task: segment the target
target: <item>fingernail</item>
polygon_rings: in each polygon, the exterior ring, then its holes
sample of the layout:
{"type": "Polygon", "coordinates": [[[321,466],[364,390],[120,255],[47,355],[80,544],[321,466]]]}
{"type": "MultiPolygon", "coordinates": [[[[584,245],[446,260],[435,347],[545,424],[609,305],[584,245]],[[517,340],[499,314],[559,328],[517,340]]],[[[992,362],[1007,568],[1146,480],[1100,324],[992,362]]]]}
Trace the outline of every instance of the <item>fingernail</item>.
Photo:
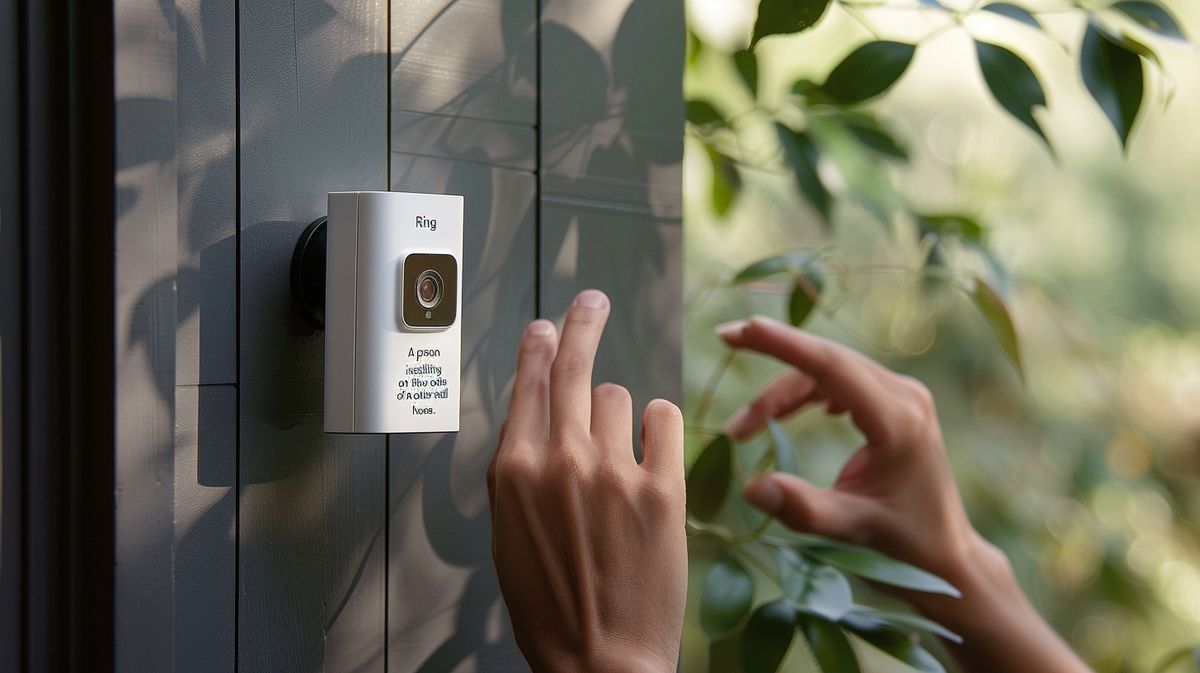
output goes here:
{"type": "Polygon", "coordinates": [[[605,294],[599,290],[590,289],[580,292],[575,301],[577,305],[586,308],[596,309],[603,308],[607,303],[607,298],[605,294]]]}
{"type": "Polygon", "coordinates": [[[743,491],[748,502],[759,509],[769,514],[775,514],[782,504],[783,494],[779,487],[770,476],[761,476],[748,483],[743,491]]]}
{"type": "Polygon", "coordinates": [[[548,336],[553,333],[553,324],[547,320],[540,319],[532,322],[527,326],[526,334],[530,336],[548,336]]]}
{"type": "Polygon", "coordinates": [[[720,324],[715,329],[716,333],[723,339],[729,339],[738,335],[747,326],[747,321],[743,320],[735,320],[720,324]]]}

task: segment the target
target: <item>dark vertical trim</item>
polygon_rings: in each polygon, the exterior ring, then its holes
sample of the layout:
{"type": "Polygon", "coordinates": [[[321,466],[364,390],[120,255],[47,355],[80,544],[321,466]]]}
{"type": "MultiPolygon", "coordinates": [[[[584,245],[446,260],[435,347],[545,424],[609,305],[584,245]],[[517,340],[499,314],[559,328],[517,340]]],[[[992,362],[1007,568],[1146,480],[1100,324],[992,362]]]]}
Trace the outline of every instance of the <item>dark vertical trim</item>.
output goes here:
{"type": "Polygon", "coordinates": [[[22,330],[23,265],[21,251],[23,247],[20,189],[22,182],[19,149],[21,132],[19,88],[21,67],[19,6],[15,0],[0,0],[0,152],[0,335],[2,381],[0,385],[0,468],[2,475],[0,490],[2,517],[0,521],[0,670],[24,670],[25,610],[25,572],[21,554],[25,546],[24,504],[25,495],[22,380],[24,372],[22,330]]]}
{"type": "Polygon", "coordinates": [[[113,667],[115,388],[115,129],[113,4],[88,0],[26,0],[21,4],[21,175],[24,278],[22,321],[26,369],[23,376],[26,509],[25,513],[25,664],[30,671],[110,671],[113,667]]]}

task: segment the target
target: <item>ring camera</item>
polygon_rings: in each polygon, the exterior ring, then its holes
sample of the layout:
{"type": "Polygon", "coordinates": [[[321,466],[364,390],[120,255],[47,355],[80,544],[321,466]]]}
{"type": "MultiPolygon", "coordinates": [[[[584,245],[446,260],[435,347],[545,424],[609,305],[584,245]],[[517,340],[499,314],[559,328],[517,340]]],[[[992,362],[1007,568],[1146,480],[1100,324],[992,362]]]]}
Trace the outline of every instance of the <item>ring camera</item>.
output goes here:
{"type": "Polygon", "coordinates": [[[335,192],[328,195],[327,251],[325,257],[325,431],[333,433],[383,433],[454,432],[459,430],[463,213],[462,196],[389,192],[335,192]]]}

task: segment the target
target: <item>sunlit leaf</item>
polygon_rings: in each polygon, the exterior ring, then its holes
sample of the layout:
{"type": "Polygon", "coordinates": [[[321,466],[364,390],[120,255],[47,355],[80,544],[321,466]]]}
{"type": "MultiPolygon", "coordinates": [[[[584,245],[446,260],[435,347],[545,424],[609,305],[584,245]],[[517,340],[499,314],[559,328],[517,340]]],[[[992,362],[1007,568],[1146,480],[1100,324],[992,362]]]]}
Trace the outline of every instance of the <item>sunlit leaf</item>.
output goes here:
{"type": "Polygon", "coordinates": [[[753,580],[742,564],[733,557],[726,554],[707,574],[702,593],[699,607],[700,623],[706,635],[713,640],[717,640],[733,631],[745,618],[752,606],[754,591],[753,580]]]}
{"type": "Polygon", "coordinates": [[[924,592],[959,597],[960,593],[956,588],[938,576],[906,563],[892,559],[873,550],[848,545],[830,546],[814,546],[803,546],[802,553],[818,561],[841,569],[851,574],[892,586],[924,592]]]}
{"type": "Polygon", "coordinates": [[[776,133],[799,189],[806,198],[817,210],[825,220],[829,220],[832,207],[832,196],[819,177],[817,165],[819,154],[816,146],[809,134],[796,132],[781,123],[775,122],[776,133]]]}
{"type": "Polygon", "coordinates": [[[824,14],[832,0],[761,0],[751,42],[751,48],[766,36],[795,33],[806,30],[816,24],[824,14]]]}
{"type": "Polygon", "coordinates": [[[1046,106],[1046,97],[1042,86],[1033,70],[1020,56],[1001,46],[980,41],[975,44],[982,74],[989,89],[999,104],[1010,114],[1033,131],[1049,145],[1048,139],[1033,114],[1034,108],[1046,106]]]}
{"type": "Polygon", "coordinates": [[[813,250],[797,250],[765,258],[749,265],[737,273],[731,283],[740,284],[754,281],[784,272],[794,274],[802,272],[815,262],[816,254],[813,250]]]}
{"type": "Polygon", "coordinates": [[[688,101],[686,105],[686,117],[688,121],[697,126],[726,126],[727,123],[724,117],[715,107],[710,101],[696,99],[688,101]]]}
{"type": "Polygon", "coordinates": [[[999,294],[981,278],[976,278],[975,286],[972,296],[973,301],[978,309],[984,316],[992,332],[1000,343],[1002,349],[1016,367],[1019,374],[1023,375],[1023,367],[1017,333],[1008,310],[999,294]]]}
{"type": "Polygon", "coordinates": [[[1178,22],[1165,7],[1156,2],[1150,2],[1142,0],[1124,0],[1113,5],[1111,9],[1121,12],[1143,26],[1165,37],[1182,40],[1187,39],[1178,22]]]}
{"type": "Polygon", "coordinates": [[[722,434],[713,439],[703,450],[690,469],[687,476],[686,490],[687,510],[694,516],[703,521],[711,521],[717,514],[723,505],[728,494],[732,478],[732,442],[728,436],[722,434]]]}
{"type": "Polygon", "coordinates": [[[759,79],[758,70],[758,62],[755,52],[748,50],[740,50],[733,55],[734,62],[741,78],[753,95],[757,96],[759,79]]]}
{"type": "Polygon", "coordinates": [[[864,146],[883,156],[900,160],[905,160],[909,158],[908,150],[892,135],[877,122],[869,117],[853,116],[846,119],[846,127],[855,138],[864,146]]]}
{"type": "Polygon", "coordinates": [[[810,562],[792,550],[784,548],[777,551],[781,587],[785,596],[798,611],[823,617],[830,620],[837,620],[855,607],[850,583],[841,572],[831,567],[810,562]]]}
{"type": "Polygon", "coordinates": [[[944,667],[931,654],[910,638],[908,634],[882,621],[856,614],[852,613],[842,616],[840,624],[871,645],[894,658],[923,673],[945,673],[944,667]]]}
{"type": "Polygon", "coordinates": [[[861,102],[884,93],[902,76],[911,62],[916,50],[914,45],[890,41],[878,41],[865,44],[855,50],[833,69],[821,89],[830,99],[841,104],[851,104],[861,102]]]}
{"type": "Polygon", "coordinates": [[[888,225],[892,213],[903,203],[885,167],[880,164],[876,155],[866,149],[843,124],[837,123],[830,118],[813,116],[809,121],[811,132],[825,156],[829,157],[843,178],[850,195],[864,207],[871,211],[882,222],[888,225]]]}
{"type": "Polygon", "coordinates": [[[1085,34],[1080,56],[1080,66],[1084,83],[1092,97],[1103,111],[1118,134],[1123,145],[1127,145],[1144,96],[1144,69],[1140,57],[1109,37],[1094,24],[1089,24],[1085,34]]]}
{"type": "Polygon", "coordinates": [[[955,643],[962,643],[962,637],[938,623],[924,617],[915,614],[890,611],[861,606],[856,606],[852,610],[848,610],[846,614],[875,619],[897,627],[920,631],[940,637],[955,643]]]}
{"type": "Polygon", "coordinates": [[[740,173],[735,163],[728,157],[709,145],[706,149],[711,165],[711,194],[713,211],[719,216],[723,216],[728,213],[741,190],[742,182],[740,173]]]}
{"type": "Polygon", "coordinates": [[[1040,29],[1040,24],[1034,15],[1022,7],[1007,3],[994,3],[982,8],[986,11],[992,12],[1006,17],[1029,26],[1040,29]]]}
{"type": "Polygon", "coordinates": [[[768,426],[773,448],[776,470],[794,475],[797,469],[795,448],[782,427],[775,420],[768,420],[768,426]]]}
{"type": "Polygon", "coordinates": [[[760,606],[752,613],[739,638],[739,658],[742,673],[773,673],[778,670],[790,647],[795,632],[795,613],[790,604],[782,600],[778,600],[760,606]]]}
{"type": "Polygon", "coordinates": [[[924,231],[936,233],[940,237],[959,236],[968,241],[975,243],[982,242],[983,228],[977,220],[968,216],[952,214],[946,215],[918,215],[919,224],[924,231]]]}
{"type": "Polygon", "coordinates": [[[794,326],[801,326],[809,317],[815,308],[824,287],[824,277],[817,268],[811,267],[797,276],[788,301],[788,316],[790,324],[794,326]]]}
{"type": "Polygon", "coordinates": [[[704,47],[703,43],[697,35],[692,31],[688,29],[687,34],[686,58],[689,65],[694,64],[698,58],[704,47]]]}
{"type": "Polygon", "coordinates": [[[807,640],[814,657],[824,673],[859,673],[861,669],[855,653],[847,637],[837,624],[818,617],[807,615],[800,615],[797,621],[807,640]]]}

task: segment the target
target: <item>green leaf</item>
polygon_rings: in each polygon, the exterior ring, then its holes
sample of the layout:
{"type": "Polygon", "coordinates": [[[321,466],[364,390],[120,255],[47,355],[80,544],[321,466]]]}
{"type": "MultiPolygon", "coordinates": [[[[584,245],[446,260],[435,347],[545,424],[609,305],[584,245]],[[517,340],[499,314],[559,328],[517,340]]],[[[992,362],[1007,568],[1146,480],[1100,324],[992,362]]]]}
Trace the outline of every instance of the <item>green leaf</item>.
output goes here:
{"type": "Polygon", "coordinates": [[[786,597],[798,611],[823,617],[830,620],[836,620],[854,608],[852,591],[849,582],[843,574],[834,568],[810,562],[792,550],[786,548],[778,550],[777,562],[779,566],[780,583],[786,597]]]}
{"type": "Polygon", "coordinates": [[[763,38],[773,35],[798,33],[815,25],[824,14],[832,0],[761,0],[751,42],[751,49],[763,38]]]}
{"type": "Polygon", "coordinates": [[[935,233],[940,237],[958,236],[972,243],[981,243],[983,236],[983,228],[976,219],[967,216],[950,214],[946,215],[917,215],[922,231],[935,233]]]}
{"type": "Polygon", "coordinates": [[[981,278],[976,277],[972,299],[978,309],[984,316],[992,332],[1000,343],[1002,349],[1015,366],[1019,374],[1023,377],[1023,367],[1020,352],[1018,337],[1010,315],[1002,299],[996,291],[981,278]]]}
{"type": "Polygon", "coordinates": [[[1033,114],[1034,108],[1047,105],[1043,88],[1035,73],[1021,57],[1006,48],[980,41],[975,44],[982,74],[989,89],[997,101],[1007,112],[1036,133],[1049,145],[1049,141],[1033,114]]]}
{"type": "Polygon", "coordinates": [[[820,179],[817,168],[819,155],[817,148],[809,134],[796,132],[781,123],[776,122],[775,127],[777,135],[798,187],[807,200],[813,205],[825,220],[829,220],[832,208],[832,196],[820,179]]]}
{"type": "Polygon", "coordinates": [[[834,102],[842,104],[858,103],[882,94],[897,82],[912,61],[916,47],[910,44],[888,41],[877,41],[865,44],[855,50],[833,69],[821,89],[834,102]]]}
{"type": "Polygon", "coordinates": [[[856,655],[847,637],[837,624],[815,616],[801,615],[798,619],[799,626],[803,632],[815,659],[823,673],[860,673],[861,669],[856,655]]]}
{"type": "Polygon", "coordinates": [[[957,589],[941,578],[914,566],[890,558],[877,552],[863,548],[845,547],[825,547],[816,546],[803,548],[802,552],[809,557],[852,574],[884,584],[924,592],[957,597],[961,595],[957,589]]]}
{"type": "Polygon", "coordinates": [[[739,639],[739,659],[743,673],[772,673],[778,670],[790,647],[795,628],[795,611],[786,601],[778,600],[760,606],[751,615],[739,639]]]}
{"type": "Polygon", "coordinates": [[[1195,672],[1200,671],[1200,646],[1188,646],[1173,651],[1167,654],[1157,666],[1153,669],[1153,673],[1170,673],[1177,670],[1182,673],[1186,671],[1195,672]],[[1186,668],[1179,668],[1179,664],[1191,664],[1186,668]]]}
{"type": "Polygon", "coordinates": [[[844,616],[840,621],[843,626],[879,650],[915,669],[924,673],[945,673],[944,667],[926,650],[911,639],[908,634],[882,621],[851,613],[844,616]]]}
{"type": "Polygon", "coordinates": [[[1177,21],[1166,8],[1155,2],[1149,2],[1142,0],[1124,0],[1115,4],[1110,8],[1124,14],[1139,24],[1158,34],[1168,38],[1183,40],[1188,39],[1177,21]]]}
{"type": "Polygon", "coordinates": [[[906,628],[928,633],[945,639],[957,644],[962,642],[962,637],[938,623],[924,617],[909,613],[894,612],[861,606],[856,606],[845,614],[875,619],[900,628],[906,628]]]}
{"type": "Polygon", "coordinates": [[[773,447],[776,470],[795,475],[797,470],[795,448],[784,430],[775,420],[771,419],[767,423],[773,447]]]}
{"type": "Polygon", "coordinates": [[[710,145],[706,145],[706,150],[710,159],[712,175],[711,195],[713,211],[719,216],[725,216],[731,208],[741,190],[742,184],[741,176],[735,163],[729,158],[710,145]]]}
{"type": "Polygon", "coordinates": [[[847,128],[829,117],[813,116],[809,118],[810,131],[823,152],[833,163],[843,178],[848,192],[858,202],[874,214],[881,222],[890,226],[891,214],[904,202],[896,191],[888,172],[875,155],[865,149],[847,128]]]}
{"type": "Polygon", "coordinates": [[[789,322],[794,326],[801,326],[807,319],[815,308],[819,299],[824,286],[824,276],[814,267],[803,272],[797,277],[790,295],[788,305],[789,322]]]}
{"type": "Polygon", "coordinates": [[[713,439],[703,450],[690,469],[687,476],[686,490],[687,510],[694,516],[703,521],[710,521],[717,515],[722,507],[728,494],[732,478],[732,442],[727,435],[722,434],[713,439]]]}
{"type": "Polygon", "coordinates": [[[995,3],[985,6],[983,10],[995,13],[1037,29],[1042,27],[1034,15],[1022,7],[1007,3],[995,3]]]}
{"type": "Polygon", "coordinates": [[[1123,147],[1127,144],[1142,103],[1144,92],[1144,73],[1142,61],[1136,53],[1127,49],[1111,38],[1095,25],[1090,23],[1085,34],[1080,56],[1080,66],[1084,82],[1090,94],[1108,118],[1121,140],[1123,147]]]}
{"type": "Polygon", "coordinates": [[[731,632],[742,622],[752,607],[754,591],[753,580],[742,564],[732,556],[725,555],[707,574],[700,601],[699,609],[700,621],[703,631],[711,640],[718,640],[731,632]]]}
{"type": "Polygon", "coordinates": [[[718,126],[723,127],[728,125],[724,117],[715,107],[711,102],[699,99],[687,101],[686,108],[686,117],[688,121],[697,126],[718,126]]]}
{"type": "Polygon", "coordinates": [[[795,274],[804,272],[817,258],[812,250],[796,250],[786,253],[766,258],[753,263],[738,272],[732,280],[732,284],[740,284],[754,281],[784,272],[795,274]]]}
{"type": "Polygon", "coordinates": [[[757,96],[759,79],[758,72],[758,62],[755,52],[747,50],[740,50],[733,55],[733,59],[739,74],[741,78],[753,95],[757,96]]]}
{"type": "Polygon", "coordinates": [[[703,42],[700,39],[692,30],[687,30],[686,57],[687,62],[690,66],[695,63],[704,48],[703,42]]]}
{"type": "Polygon", "coordinates": [[[872,118],[861,116],[854,116],[846,118],[846,127],[855,138],[864,146],[883,156],[904,161],[909,159],[908,150],[904,147],[885,129],[872,118]]]}

